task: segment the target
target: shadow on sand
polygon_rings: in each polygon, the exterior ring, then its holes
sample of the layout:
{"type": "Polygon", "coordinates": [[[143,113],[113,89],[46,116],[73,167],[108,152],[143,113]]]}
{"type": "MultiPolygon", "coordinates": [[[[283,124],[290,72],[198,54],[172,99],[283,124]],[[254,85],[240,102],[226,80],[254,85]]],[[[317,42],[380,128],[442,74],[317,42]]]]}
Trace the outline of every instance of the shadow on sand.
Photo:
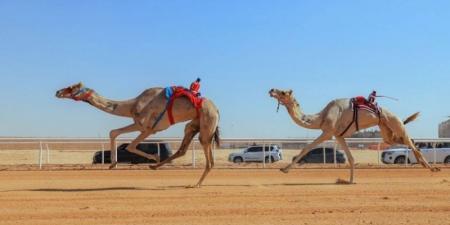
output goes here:
{"type": "MultiPolygon", "coordinates": [[[[0,192],[60,192],[65,193],[88,192],[92,192],[115,191],[157,191],[178,190],[189,189],[187,186],[177,185],[175,186],[161,186],[149,188],[135,187],[116,187],[94,188],[48,188],[30,189],[14,190],[10,190],[0,191],[0,192]]],[[[247,187],[247,188],[254,187],[275,187],[280,186],[278,187],[285,186],[328,186],[341,185],[343,184],[329,183],[276,183],[272,184],[254,184],[256,185],[248,184],[214,184],[202,185],[202,187],[247,187]]]]}

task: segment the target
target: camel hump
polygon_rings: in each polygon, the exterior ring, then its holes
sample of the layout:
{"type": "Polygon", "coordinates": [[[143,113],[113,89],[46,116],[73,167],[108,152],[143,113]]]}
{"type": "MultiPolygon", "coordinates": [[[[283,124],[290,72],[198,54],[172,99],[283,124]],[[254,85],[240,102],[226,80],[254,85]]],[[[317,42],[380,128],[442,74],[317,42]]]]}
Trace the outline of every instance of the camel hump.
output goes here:
{"type": "Polygon", "coordinates": [[[407,118],[408,119],[404,120],[404,123],[403,121],[404,125],[405,125],[417,119],[420,114],[420,112],[417,112],[415,113],[407,118]]]}

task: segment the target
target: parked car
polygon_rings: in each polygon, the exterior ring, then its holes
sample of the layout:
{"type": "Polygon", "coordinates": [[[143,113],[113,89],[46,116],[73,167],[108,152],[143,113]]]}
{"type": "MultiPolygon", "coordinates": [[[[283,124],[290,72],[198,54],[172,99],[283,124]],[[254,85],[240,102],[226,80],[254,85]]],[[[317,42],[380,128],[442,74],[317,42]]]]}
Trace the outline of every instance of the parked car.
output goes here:
{"type": "MultiPolygon", "coordinates": [[[[415,157],[413,152],[409,149],[405,148],[396,148],[383,151],[381,157],[381,161],[386,164],[405,164],[407,159],[409,164],[410,163],[414,164],[418,162],[415,157]]],[[[437,149],[429,148],[422,148],[421,151],[424,157],[428,162],[432,163],[436,158],[436,163],[441,163],[450,164],[450,148],[435,148],[437,149]]]]}
{"type": "MultiPolygon", "coordinates": [[[[141,156],[137,155],[126,150],[126,148],[130,144],[126,143],[120,145],[117,149],[117,153],[118,157],[117,158],[119,163],[129,163],[133,164],[146,163],[156,163],[155,160],[150,160],[141,156]]],[[[172,155],[170,147],[167,143],[142,143],[137,145],[137,149],[149,154],[158,154],[158,146],[159,144],[160,158],[161,161],[166,159],[172,155]]],[[[97,151],[93,157],[93,164],[102,163],[102,151],[97,151]]],[[[111,163],[111,152],[111,150],[104,151],[104,163],[111,163]]]]}
{"type": "MultiPolygon", "coordinates": [[[[298,163],[302,164],[307,163],[324,163],[324,149],[325,149],[325,163],[334,163],[334,149],[332,148],[314,148],[316,149],[311,150],[306,156],[301,159],[298,163]]],[[[336,150],[336,163],[345,163],[346,159],[344,155],[340,150],[336,150]]],[[[295,158],[291,159],[294,160],[294,159],[295,158]]]]}
{"type": "Polygon", "coordinates": [[[267,162],[272,162],[272,163],[277,161],[282,160],[283,156],[282,155],[282,150],[276,145],[271,145],[270,148],[270,153],[269,150],[269,146],[263,147],[263,146],[252,146],[245,149],[239,152],[231,153],[227,159],[231,162],[237,163],[248,162],[263,162],[264,159],[266,163],[267,162]],[[266,150],[263,153],[263,148],[266,150]]]}

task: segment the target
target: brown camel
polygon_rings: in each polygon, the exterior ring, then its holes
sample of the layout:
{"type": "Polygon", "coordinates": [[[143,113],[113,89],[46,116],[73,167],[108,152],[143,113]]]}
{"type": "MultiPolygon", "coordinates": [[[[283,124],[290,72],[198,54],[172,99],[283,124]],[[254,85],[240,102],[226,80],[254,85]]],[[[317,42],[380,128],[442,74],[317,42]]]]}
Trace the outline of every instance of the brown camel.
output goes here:
{"type": "Polygon", "coordinates": [[[180,147],[178,151],[166,160],[159,162],[159,156],[148,154],[137,149],[137,145],[148,137],[148,136],[167,129],[171,126],[168,117],[168,113],[164,112],[167,103],[167,99],[164,92],[164,88],[151,88],[144,91],[136,98],[124,101],[115,101],[104,98],[97,94],[94,90],[84,87],[82,82],[57,91],[56,97],[61,98],[66,98],[86,102],[95,107],[105,112],[119,116],[132,118],[134,123],[125,127],[110,131],[111,159],[111,163],[110,169],[114,168],[117,163],[116,154],[116,139],[119,135],[137,131],[141,133],[128,145],[127,150],[133,153],[149,159],[158,161],[157,165],[151,165],[150,169],[156,169],[168,162],[185,154],[192,140],[196,134],[200,133],[199,139],[204,151],[206,162],[206,166],[202,176],[196,185],[190,187],[200,187],[203,181],[211,169],[214,165],[212,154],[212,146],[213,138],[219,146],[220,145],[219,130],[218,131],[219,114],[218,110],[211,100],[204,99],[202,106],[199,110],[197,116],[197,110],[187,98],[181,97],[174,100],[172,111],[174,122],[178,123],[190,121],[185,127],[185,134],[180,147]]]}
{"type": "MultiPolygon", "coordinates": [[[[298,125],[310,129],[321,129],[322,133],[319,137],[302,149],[302,151],[296,156],[294,161],[284,168],[280,169],[283,173],[288,173],[292,166],[296,165],[303,157],[315,147],[325,141],[329,140],[334,136],[337,141],[344,150],[348,159],[350,166],[350,181],[337,180],[340,183],[353,183],[354,171],[354,160],[344,138],[352,135],[358,129],[356,123],[349,127],[353,120],[353,111],[350,99],[337,99],[330,102],[322,111],[317,114],[311,115],[305,115],[302,111],[299,104],[294,97],[292,90],[285,91],[283,90],[273,89],[269,91],[270,96],[277,99],[278,103],[284,105],[292,119],[298,125]]],[[[383,140],[388,144],[403,144],[409,146],[412,150],[418,162],[425,167],[433,171],[439,171],[439,169],[430,166],[421,153],[416,147],[407,133],[404,125],[416,119],[418,115],[418,113],[412,115],[402,122],[400,119],[386,109],[382,108],[380,116],[375,113],[364,110],[359,110],[358,123],[360,129],[364,129],[378,125],[380,129],[383,140]]]]}

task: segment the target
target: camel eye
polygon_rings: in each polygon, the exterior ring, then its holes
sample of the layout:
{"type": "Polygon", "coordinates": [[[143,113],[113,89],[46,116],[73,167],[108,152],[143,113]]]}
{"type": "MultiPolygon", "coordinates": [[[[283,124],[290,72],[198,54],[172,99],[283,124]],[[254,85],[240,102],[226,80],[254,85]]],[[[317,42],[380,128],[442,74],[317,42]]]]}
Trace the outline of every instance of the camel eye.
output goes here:
{"type": "Polygon", "coordinates": [[[283,90],[282,95],[286,95],[286,91],[285,93],[283,90]]]}

